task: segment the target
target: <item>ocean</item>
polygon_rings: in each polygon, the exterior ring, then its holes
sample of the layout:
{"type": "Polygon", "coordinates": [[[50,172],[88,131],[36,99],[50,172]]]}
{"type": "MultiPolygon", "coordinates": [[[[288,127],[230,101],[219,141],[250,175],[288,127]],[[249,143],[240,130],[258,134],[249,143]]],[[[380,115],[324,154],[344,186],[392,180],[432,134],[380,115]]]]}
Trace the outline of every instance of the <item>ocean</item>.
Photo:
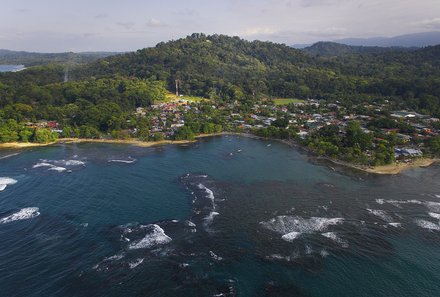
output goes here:
{"type": "Polygon", "coordinates": [[[440,296],[440,166],[423,169],[414,169],[395,176],[376,176],[318,163],[304,153],[282,143],[232,136],[205,138],[193,144],[160,146],[148,148],[113,144],[62,144],[19,151],[0,150],[0,296],[314,296],[440,296]]]}
{"type": "Polygon", "coordinates": [[[23,65],[0,65],[0,72],[15,72],[20,71],[25,69],[25,66],[23,65]]]}

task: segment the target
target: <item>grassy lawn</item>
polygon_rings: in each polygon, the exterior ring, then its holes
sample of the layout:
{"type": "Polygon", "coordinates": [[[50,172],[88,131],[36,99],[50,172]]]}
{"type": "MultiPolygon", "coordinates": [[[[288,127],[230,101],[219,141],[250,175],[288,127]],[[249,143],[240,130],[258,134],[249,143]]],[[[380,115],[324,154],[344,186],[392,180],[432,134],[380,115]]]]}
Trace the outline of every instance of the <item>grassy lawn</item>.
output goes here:
{"type": "Polygon", "coordinates": [[[186,95],[185,95],[181,97],[177,97],[174,93],[170,93],[166,94],[166,97],[164,101],[158,102],[156,103],[169,102],[176,100],[186,100],[192,102],[210,101],[211,100],[206,98],[186,95]]]}
{"type": "Polygon", "coordinates": [[[277,105],[287,105],[291,103],[304,103],[305,101],[305,100],[290,98],[278,98],[273,100],[276,106],[277,105]]]}

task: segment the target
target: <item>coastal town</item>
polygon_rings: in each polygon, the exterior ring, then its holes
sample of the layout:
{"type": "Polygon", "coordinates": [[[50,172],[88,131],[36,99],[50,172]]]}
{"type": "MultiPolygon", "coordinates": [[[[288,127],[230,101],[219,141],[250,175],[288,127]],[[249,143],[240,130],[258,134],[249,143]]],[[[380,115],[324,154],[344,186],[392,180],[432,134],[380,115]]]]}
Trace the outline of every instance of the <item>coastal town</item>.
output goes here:
{"type": "MultiPolygon", "coordinates": [[[[132,139],[149,142],[194,140],[198,135],[209,135],[221,133],[240,133],[265,138],[283,139],[297,143],[317,155],[361,165],[376,166],[397,163],[408,163],[421,158],[431,157],[437,150],[440,128],[440,119],[408,110],[396,109],[396,105],[386,100],[347,106],[339,102],[329,102],[313,99],[306,100],[288,99],[265,99],[253,104],[244,104],[237,102],[218,103],[207,99],[192,100],[182,96],[174,96],[163,102],[159,102],[147,107],[137,107],[126,121],[126,129],[110,135],[93,135],[89,138],[97,138],[102,140],[117,139],[127,140],[132,139]]],[[[42,120],[37,122],[27,122],[26,126],[35,129],[49,129],[61,138],[78,137],[73,130],[66,134],[62,125],[55,121],[42,120]]]]}

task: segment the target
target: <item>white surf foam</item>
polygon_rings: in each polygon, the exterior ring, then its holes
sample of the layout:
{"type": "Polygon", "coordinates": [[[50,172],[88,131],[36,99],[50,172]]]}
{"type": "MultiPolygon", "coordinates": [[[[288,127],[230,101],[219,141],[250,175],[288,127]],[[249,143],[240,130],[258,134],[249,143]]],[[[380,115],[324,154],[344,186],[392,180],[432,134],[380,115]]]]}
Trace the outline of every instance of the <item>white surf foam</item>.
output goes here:
{"type": "Polygon", "coordinates": [[[0,161],[2,159],[4,159],[14,156],[21,154],[19,153],[14,153],[12,154],[11,154],[0,157],[0,161]]]}
{"type": "Polygon", "coordinates": [[[440,212],[440,202],[437,202],[427,201],[424,203],[428,209],[432,212],[440,212]]]}
{"type": "Polygon", "coordinates": [[[68,161],[63,161],[63,164],[66,166],[80,166],[85,165],[85,162],[84,161],[76,160],[66,160],[68,161]]]}
{"type": "Polygon", "coordinates": [[[211,211],[209,215],[204,218],[204,225],[207,226],[211,225],[215,217],[215,216],[219,215],[219,213],[214,211],[211,211]]]}
{"type": "Polygon", "coordinates": [[[378,217],[387,222],[392,222],[393,220],[392,218],[386,211],[382,210],[371,209],[367,208],[368,211],[372,214],[378,217]]]}
{"type": "Polygon", "coordinates": [[[298,238],[301,234],[300,232],[291,232],[286,234],[281,237],[282,239],[288,242],[291,242],[298,238]]]}
{"type": "Polygon", "coordinates": [[[27,208],[24,208],[19,211],[8,216],[0,219],[0,223],[3,224],[21,220],[25,220],[37,217],[39,214],[40,216],[39,208],[35,207],[31,207],[27,208]]]}
{"type": "Polygon", "coordinates": [[[331,225],[335,225],[340,224],[345,220],[342,218],[334,218],[312,217],[307,219],[297,216],[279,216],[265,222],[260,222],[261,225],[268,229],[281,234],[286,234],[294,232],[303,233],[308,233],[321,232],[327,229],[331,225]]]}
{"type": "Polygon", "coordinates": [[[329,252],[325,250],[321,250],[320,253],[321,257],[325,258],[326,257],[329,255],[329,252]]]}
{"type": "Polygon", "coordinates": [[[425,229],[434,230],[440,231],[440,227],[439,225],[429,221],[423,220],[419,219],[421,220],[416,220],[415,223],[419,226],[425,229]]]}
{"type": "Polygon", "coordinates": [[[52,167],[48,169],[48,170],[60,172],[63,172],[67,170],[67,168],[56,166],[52,166],[52,167]]]}
{"type": "Polygon", "coordinates": [[[0,191],[3,191],[8,185],[12,185],[17,183],[17,180],[7,177],[0,177],[0,191]]]}
{"type": "Polygon", "coordinates": [[[119,253],[121,254],[117,254],[106,258],[104,258],[103,262],[116,261],[121,259],[124,258],[125,255],[123,253],[119,253]]]}
{"type": "Polygon", "coordinates": [[[210,256],[214,259],[214,260],[219,261],[223,260],[223,258],[217,255],[212,251],[209,251],[210,256]]]}
{"type": "Polygon", "coordinates": [[[135,260],[136,261],[130,262],[128,263],[131,270],[132,269],[133,269],[138,266],[142,263],[143,263],[144,259],[143,258],[139,258],[135,260]]]}
{"type": "Polygon", "coordinates": [[[392,223],[388,223],[388,225],[389,225],[396,228],[402,227],[402,224],[400,223],[390,222],[392,223]]]}
{"type": "Polygon", "coordinates": [[[440,220],[440,214],[438,213],[429,212],[428,214],[432,217],[436,219],[440,220]]]}
{"type": "Polygon", "coordinates": [[[131,164],[136,162],[136,159],[123,160],[121,159],[111,159],[113,160],[109,160],[108,162],[113,163],[120,163],[131,164]]]}
{"type": "Polygon", "coordinates": [[[382,205],[386,202],[385,201],[384,199],[376,199],[376,203],[377,203],[381,205],[382,205]]]}
{"type": "Polygon", "coordinates": [[[159,226],[155,224],[152,225],[148,225],[152,227],[152,229],[145,237],[140,240],[136,242],[131,243],[128,247],[130,249],[136,249],[151,248],[160,245],[166,244],[172,241],[170,237],[166,235],[163,229],[159,226]]]}
{"type": "Polygon", "coordinates": [[[202,184],[200,184],[202,183],[198,184],[198,188],[204,190],[207,194],[207,196],[206,197],[212,200],[213,202],[215,198],[214,195],[213,191],[208,188],[202,184]]]}
{"type": "Polygon", "coordinates": [[[185,224],[189,227],[196,227],[196,224],[191,221],[187,220],[186,222],[185,220],[185,224]]]}
{"type": "Polygon", "coordinates": [[[342,239],[334,232],[325,232],[327,233],[322,233],[321,235],[334,241],[339,244],[343,247],[347,248],[348,247],[348,243],[342,239]]]}
{"type": "Polygon", "coordinates": [[[51,167],[55,166],[51,164],[46,162],[41,162],[39,163],[38,163],[32,166],[32,168],[47,167],[51,167]]]}

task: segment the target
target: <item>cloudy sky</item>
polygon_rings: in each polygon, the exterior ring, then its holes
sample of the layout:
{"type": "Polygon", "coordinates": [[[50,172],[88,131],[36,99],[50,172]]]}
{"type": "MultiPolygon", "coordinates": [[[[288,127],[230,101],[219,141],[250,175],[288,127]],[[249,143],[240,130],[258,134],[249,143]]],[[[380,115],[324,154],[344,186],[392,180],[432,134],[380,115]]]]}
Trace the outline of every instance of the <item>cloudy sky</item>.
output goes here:
{"type": "Polygon", "coordinates": [[[251,40],[258,39],[290,44],[309,43],[321,40],[332,40],[350,37],[392,36],[409,33],[440,30],[440,0],[216,0],[91,0],[1,0],[0,19],[0,48],[45,52],[77,51],[129,51],[154,45],[159,42],[180,38],[195,32],[235,35],[251,40]]]}

